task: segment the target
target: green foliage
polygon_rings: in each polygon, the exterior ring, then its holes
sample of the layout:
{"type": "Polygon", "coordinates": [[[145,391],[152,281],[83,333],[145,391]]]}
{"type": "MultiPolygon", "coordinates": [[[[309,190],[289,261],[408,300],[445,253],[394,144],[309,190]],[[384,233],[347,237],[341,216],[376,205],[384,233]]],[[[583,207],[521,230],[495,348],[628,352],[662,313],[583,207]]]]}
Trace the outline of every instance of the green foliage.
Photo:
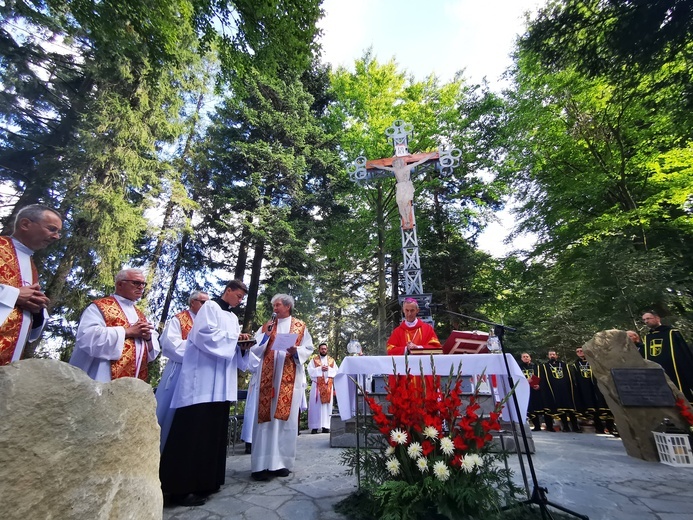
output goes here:
{"type": "MultiPolygon", "coordinates": [[[[113,274],[128,262],[166,269],[174,276],[149,277],[157,282],[191,276],[184,263],[199,264],[201,246],[183,247],[190,240],[192,212],[198,207],[195,194],[207,190],[204,157],[192,153],[190,134],[199,131],[203,87],[198,83],[209,84],[208,75],[198,73],[206,52],[222,54],[221,70],[227,79],[248,66],[294,78],[303,74],[313,60],[315,23],[321,13],[318,4],[286,0],[232,3],[179,0],[164,2],[158,0],[103,2],[50,0],[46,2],[11,2],[0,5],[0,79],[4,87],[0,99],[0,180],[14,187],[19,198],[11,202],[17,208],[39,201],[59,208],[66,216],[63,238],[56,249],[41,255],[44,286],[53,304],[52,312],[74,321],[90,299],[112,288],[113,274]],[[161,202],[152,202],[163,193],[169,197],[162,231],[154,242],[148,234],[152,212],[145,219],[145,212],[161,202]],[[179,160],[170,160],[175,144],[183,144],[179,160]],[[176,239],[186,255],[175,255],[176,239]]],[[[50,323],[66,340],[72,338],[68,321],[50,323]]]]}
{"type": "Polygon", "coordinates": [[[693,194],[690,133],[693,126],[687,104],[692,76],[689,58],[691,41],[688,29],[667,36],[668,31],[684,27],[679,4],[665,17],[653,16],[646,23],[662,21],[660,28],[641,42],[642,31],[627,33],[645,21],[645,13],[660,12],[668,3],[564,1],[546,8],[518,44],[512,76],[515,88],[507,92],[507,124],[498,141],[504,157],[496,171],[515,189],[520,223],[517,232],[536,233],[539,242],[523,264],[510,257],[500,266],[491,261],[483,279],[474,281],[482,287],[499,286],[495,301],[487,303],[483,309],[495,319],[519,326],[523,332],[508,337],[510,347],[544,353],[549,346],[567,352],[604,328],[638,329],[640,313],[649,308],[680,318],[685,329],[693,307],[690,272],[691,200],[693,194]],[[637,33],[639,50],[635,52],[631,37],[637,33]]]}
{"type": "Polygon", "coordinates": [[[677,53],[690,51],[689,45],[693,36],[693,22],[690,14],[693,9],[693,3],[689,0],[629,1],[624,0],[606,1],[600,0],[554,0],[541,10],[538,17],[529,28],[525,44],[527,48],[542,55],[544,65],[554,70],[558,70],[578,65],[583,72],[594,75],[617,76],[633,67],[655,70],[677,53]]]}
{"type": "MultiPolygon", "coordinates": [[[[429,166],[420,167],[414,174],[417,233],[420,243],[424,290],[454,308],[475,309],[483,295],[473,294],[471,281],[480,257],[473,253],[474,241],[467,238],[483,227],[491,211],[498,208],[504,190],[503,181],[488,183],[475,173],[493,163],[492,146],[502,106],[498,98],[481,87],[466,85],[460,79],[442,85],[434,76],[418,82],[408,78],[393,61],[380,64],[369,50],[355,64],[353,73],[341,68],[333,72],[332,83],[335,101],[328,109],[328,119],[343,127],[340,137],[340,151],[349,163],[361,155],[369,159],[388,157],[394,153],[383,132],[397,119],[412,123],[416,129],[408,144],[411,153],[435,150],[442,145],[460,148],[462,152],[462,162],[452,174],[444,174],[429,166]]],[[[378,345],[370,352],[383,352],[385,339],[399,320],[397,297],[405,291],[398,272],[402,262],[400,221],[395,202],[395,180],[387,178],[355,186],[337,200],[350,210],[337,232],[322,245],[331,257],[348,259],[357,266],[363,300],[369,302],[369,318],[378,330],[377,336],[368,340],[378,345]]]]}

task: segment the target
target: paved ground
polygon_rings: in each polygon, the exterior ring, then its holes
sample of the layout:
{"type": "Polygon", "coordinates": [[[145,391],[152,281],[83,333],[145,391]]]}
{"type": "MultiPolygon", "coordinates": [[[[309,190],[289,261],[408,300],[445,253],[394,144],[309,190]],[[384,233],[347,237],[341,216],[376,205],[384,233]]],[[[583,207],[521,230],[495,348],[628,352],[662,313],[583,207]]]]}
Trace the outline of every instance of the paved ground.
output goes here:
{"type": "MultiPolygon", "coordinates": [[[[547,487],[550,501],[587,516],[592,520],[693,520],[693,468],[675,468],[660,463],[646,462],[627,456],[620,440],[607,435],[538,432],[533,434],[537,452],[532,458],[540,486],[547,487]]],[[[226,485],[203,506],[195,508],[166,507],[163,516],[165,520],[335,520],[345,518],[332,510],[332,506],[356,489],[356,477],[347,476],[345,467],[338,464],[341,450],[329,448],[328,434],[311,435],[304,432],[298,439],[298,454],[294,473],[289,478],[276,478],[268,482],[256,482],[250,479],[250,456],[241,453],[228,457],[226,485]]],[[[516,482],[523,484],[517,456],[511,456],[508,462],[515,472],[516,482]]]]}

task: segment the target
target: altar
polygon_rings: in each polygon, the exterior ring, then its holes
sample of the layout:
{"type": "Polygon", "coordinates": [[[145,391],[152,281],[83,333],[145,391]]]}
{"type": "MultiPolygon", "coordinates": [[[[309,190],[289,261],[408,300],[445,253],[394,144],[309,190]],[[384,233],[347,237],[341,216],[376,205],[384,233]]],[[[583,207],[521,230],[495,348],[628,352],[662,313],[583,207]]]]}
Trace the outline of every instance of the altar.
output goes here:
{"type": "MultiPolygon", "coordinates": [[[[456,375],[458,366],[462,365],[461,372],[465,378],[484,375],[493,377],[489,379],[495,382],[491,393],[501,399],[507,395],[511,388],[502,354],[459,354],[455,355],[409,356],[408,363],[410,374],[415,375],[432,375],[431,358],[438,376],[448,376],[451,370],[456,375]]],[[[396,374],[405,375],[405,356],[354,356],[343,359],[334,380],[334,386],[341,419],[347,421],[355,415],[357,410],[357,394],[354,379],[362,381],[369,375],[378,374],[393,375],[393,360],[396,374]]],[[[505,354],[508,362],[513,383],[517,385],[515,390],[520,410],[520,418],[518,419],[513,405],[509,402],[503,407],[502,420],[525,423],[529,394],[529,385],[515,359],[509,354],[505,354]]]]}

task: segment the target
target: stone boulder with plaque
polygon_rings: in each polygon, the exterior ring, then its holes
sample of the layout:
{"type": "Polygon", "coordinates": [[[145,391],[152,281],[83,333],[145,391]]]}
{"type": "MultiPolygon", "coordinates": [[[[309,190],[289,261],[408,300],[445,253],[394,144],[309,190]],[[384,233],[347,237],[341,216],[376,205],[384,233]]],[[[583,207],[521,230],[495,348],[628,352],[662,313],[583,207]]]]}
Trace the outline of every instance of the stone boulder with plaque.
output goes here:
{"type": "Polygon", "coordinates": [[[624,331],[616,330],[606,330],[598,333],[589,341],[582,346],[598,385],[613,415],[625,448],[628,455],[647,461],[658,461],[659,457],[652,433],[666,419],[678,427],[687,429],[688,425],[681,416],[675,404],[676,400],[685,397],[672,382],[657,363],[643,359],[635,346],[624,331]]]}

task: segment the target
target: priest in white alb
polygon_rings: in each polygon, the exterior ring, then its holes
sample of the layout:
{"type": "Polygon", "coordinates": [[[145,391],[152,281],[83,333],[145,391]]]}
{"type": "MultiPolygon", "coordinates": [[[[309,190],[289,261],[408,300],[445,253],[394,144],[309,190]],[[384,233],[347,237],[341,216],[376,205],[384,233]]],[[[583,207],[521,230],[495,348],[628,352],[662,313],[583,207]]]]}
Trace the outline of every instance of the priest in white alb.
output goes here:
{"type": "Polygon", "coordinates": [[[168,501],[184,506],[198,506],[204,504],[208,495],[217,492],[225,481],[230,403],[237,400],[237,371],[246,369],[247,354],[244,356],[238,343],[250,336],[241,332],[238,319],[232,310],[242,302],[248,292],[245,284],[239,280],[232,280],[227,283],[221,296],[213,298],[202,306],[195,318],[184,355],[180,375],[171,403],[175,411],[169,434],[162,453],[160,468],[160,478],[163,491],[168,501]]]}
{"type": "Polygon", "coordinates": [[[277,294],[271,300],[275,316],[260,328],[255,335],[257,343],[251,350],[249,362],[251,369],[259,369],[259,380],[256,386],[257,400],[257,412],[252,434],[251,476],[254,480],[263,481],[273,477],[288,477],[294,467],[298,429],[298,416],[301,403],[305,397],[304,386],[306,381],[304,365],[313,353],[313,344],[311,336],[303,322],[291,316],[294,305],[294,298],[285,294],[277,294]],[[275,348],[275,341],[281,344],[281,334],[295,334],[295,341],[286,350],[275,348]]]}
{"type": "Polygon", "coordinates": [[[123,269],[115,276],[115,294],[96,300],[90,304],[81,316],[76,336],[75,346],[69,363],[82,369],[95,381],[106,382],[123,377],[132,377],[147,381],[148,377],[148,363],[155,360],[160,351],[157,333],[142,311],[134,305],[143,295],[146,284],[144,273],[139,269],[123,269]]]}
{"type": "Polygon", "coordinates": [[[23,208],[16,214],[13,236],[0,236],[0,366],[20,360],[27,342],[38,340],[48,317],[46,309],[50,302],[42,291],[38,282],[38,273],[32,258],[34,252],[43,249],[59,239],[62,226],[62,219],[59,213],[45,206],[39,205],[31,205],[23,208]]]}
{"type": "Polygon", "coordinates": [[[161,435],[160,450],[163,451],[173,418],[175,409],[171,408],[171,401],[178,382],[184,355],[188,345],[187,339],[192,328],[195,317],[204,303],[209,300],[209,296],[203,292],[195,290],[191,292],[188,298],[188,308],[180,312],[168,321],[159,339],[162,350],[162,355],[168,359],[161,376],[156,392],[157,410],[156,408],[157,419],[161,428],[161,435]]]}
{"type": "Polygon", "coordinates": [[[308,426],[312,434],[323,433],[329,433],[333,406],[333,381],[338,369],[335,360],[328,354],[327,343],[320,343],[318,350],[318,355],[312,358],[308,363],[308,373],[312,381],[308,406],[308,426]]]}

